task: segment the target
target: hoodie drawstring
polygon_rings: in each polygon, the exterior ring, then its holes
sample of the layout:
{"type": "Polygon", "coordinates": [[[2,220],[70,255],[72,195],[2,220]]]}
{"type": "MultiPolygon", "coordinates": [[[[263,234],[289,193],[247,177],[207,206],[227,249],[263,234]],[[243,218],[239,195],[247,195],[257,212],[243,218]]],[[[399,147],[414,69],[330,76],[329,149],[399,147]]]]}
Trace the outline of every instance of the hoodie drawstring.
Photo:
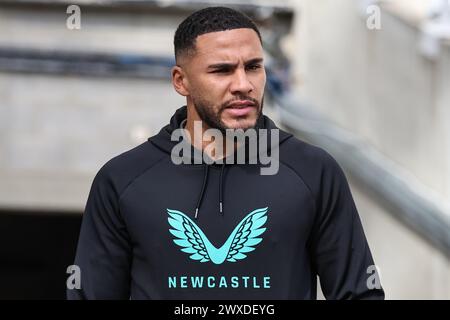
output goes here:
{"type": "Polygon", "coordinates": [[[195,212],[195,218],[196,220],[198,216],[198,212],[203,198],[207,183],[208,173],[209,169],[209,165],[205,164],[205,166],[204,177],[201,191],[199,197],[196,207],[195,212]]]}
{"type": "Polygon", "coordinates": [[[219,185],[219,211],[222,215],[223,213],[223,175],[225,166],[225,162],[224,164],[223,162],[220,174],[219,185]]]}
{"type": "MultiPolygon", "coordinates": [[[[198,218],[198,214],[204,194],[206,189],[207,183],[208,178],[209,166],[208,164],[205,164],[204,177],[203,182],[198,201],[196,206],[195,213],[195,219],[197,219],[198,218]]],[[[225,163],[223,163],[221,169],[219,183],[219,212],[223,214],[223,180],[225,168],[225,163]]]]}

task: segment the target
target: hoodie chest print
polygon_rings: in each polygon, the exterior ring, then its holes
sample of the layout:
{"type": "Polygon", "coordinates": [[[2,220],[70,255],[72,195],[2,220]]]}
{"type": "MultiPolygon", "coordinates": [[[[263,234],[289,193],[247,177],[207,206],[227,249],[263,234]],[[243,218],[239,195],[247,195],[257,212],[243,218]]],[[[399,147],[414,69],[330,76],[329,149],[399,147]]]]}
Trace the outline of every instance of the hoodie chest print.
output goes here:
{"type": "Polygon", "coordinates": [[[195,222],[186,215],[180,211],[167,209],[168,215],[168,221],[170,226],[169,231],[174,237],[174,243],[180,247],[182,252],[189,254],[191,259],[204,263],[209,262],[216,264],[221,264],[226,261],[231,262],[235,262],[246,258],[248,253],[254,250],[257,245],[262,241],[261,235],[267,230],[263,227],[267,220],[268,207],[264,208],[256,209],[243,218],[235,228],[226,241],[220,248],[216,248],[209,240],[202,230],[197,226],[195,222]]]}

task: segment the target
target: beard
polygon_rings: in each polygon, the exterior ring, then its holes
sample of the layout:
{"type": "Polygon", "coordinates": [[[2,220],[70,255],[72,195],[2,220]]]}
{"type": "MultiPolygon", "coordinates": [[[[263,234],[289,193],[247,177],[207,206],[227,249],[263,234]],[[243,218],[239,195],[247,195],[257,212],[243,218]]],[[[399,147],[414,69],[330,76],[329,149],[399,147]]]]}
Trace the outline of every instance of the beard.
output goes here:
{"type": "Polygon", "coordinates": [[[264,96],[261,101],[261,105],[256,99],[242,95],[240,95],[220,105],[217,111],[210,104],[205,102],[200,99],[196,99],[192,98],[194,106],[201,120],[205,122],[210,128],[214,128],[219,130],[224,134],[226,133],[226,129],[233,129],[226,126],[222,119],[222,114],[225,109],[234,101],[239,100],[248,100],[253,102],[257,111],[257,116],[255,120],[255,124],[251,126],[247,127],[241,128],[244,132],[249,129],[257,127],[258,120],[261,116],[264,102],[264,96]]]}

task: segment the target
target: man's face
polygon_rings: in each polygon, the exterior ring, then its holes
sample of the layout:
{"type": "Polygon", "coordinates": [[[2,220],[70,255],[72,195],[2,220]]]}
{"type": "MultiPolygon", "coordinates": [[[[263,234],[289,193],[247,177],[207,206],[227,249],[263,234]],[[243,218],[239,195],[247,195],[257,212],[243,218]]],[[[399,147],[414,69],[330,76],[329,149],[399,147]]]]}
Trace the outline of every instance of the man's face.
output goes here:
{"type": "Polygon", "coordinates": [[[209,33],[199,36],[196,40],[195,51],[192,55],[185,57],[182,67],[186,75],[188,94],[188,103],[193,104],[198,115],[209,127],[225,131],[225,129],[246,129],[254,127],[262,111],[264,90],[266,77],[263,61],[263,50],[258,35],[254,30],[247,28],[238,29],[209,33]]]}

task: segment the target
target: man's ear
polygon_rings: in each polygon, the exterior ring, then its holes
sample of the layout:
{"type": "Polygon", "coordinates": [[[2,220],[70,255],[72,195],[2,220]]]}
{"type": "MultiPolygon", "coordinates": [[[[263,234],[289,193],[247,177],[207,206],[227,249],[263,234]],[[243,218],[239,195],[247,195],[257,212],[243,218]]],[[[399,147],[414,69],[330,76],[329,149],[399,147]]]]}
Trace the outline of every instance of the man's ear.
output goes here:
{"type": "Polygon", "coordinates": [[[189,94],[188,85],[188,81],[186,77],[186,75],[184,71],[180,66],[177,65],[172,68],[172,73],[171,71],[172,77],[172,83],[174,88],[180,95],[184,96],[188,96],[189,94]]]}

